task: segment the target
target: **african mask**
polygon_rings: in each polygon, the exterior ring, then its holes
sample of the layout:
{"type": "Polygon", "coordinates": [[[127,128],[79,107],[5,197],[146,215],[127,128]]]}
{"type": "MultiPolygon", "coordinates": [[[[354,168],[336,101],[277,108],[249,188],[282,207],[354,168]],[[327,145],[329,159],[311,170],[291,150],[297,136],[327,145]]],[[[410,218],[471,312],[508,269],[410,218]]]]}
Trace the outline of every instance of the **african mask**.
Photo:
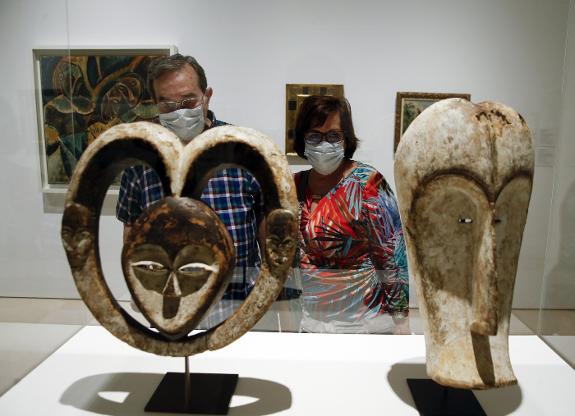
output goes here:
{"type": "Polygon", "coordinates": [[[202,202],[187,198],[178,198],[168,197],[150,207],[136,222],[133,226],[122,253],[122,263],[125,277],[132,296],[145,316],[167,338],[177,339],[193,330],[209,308],[220,298],[228,283],[235,260],[233,244],[225,226],[218,216],[202,202]]]}
{"type": "Polygon", "coordinates": [[[520,115],[510,108],[500,104],[489,102],[474,104],[462,99],[447,99],[432,105],[416,118],[401,139],[395,158],[395,177],[401,216],[404,226],[410,272],[414,278],[425,330],[427,371],[432,379],[446,386],[469,388],[488,388],[514,384],[516,380],[509,360],[508,345],[509,324],[515,277],[533,181],[533,151],[529,129],[520,115]]]}
{"type": "Polygon", "coordinates": [[[77,288],[84,301],[99,322],[118,338],[139,349],[161,355],[186,356],[223,347],[243,335],[260,319],[280,293],[294,255],[297,229],[296,218],[297,204],[292,176],[285,158],[269,138],[251,129],[228,126],[212,128],[185,145],[170,131],[156,124],[140,122],[115,126],[104,133],[87,148],[77,166],[69,187],[62,223],[62,238],[77,288]],[[204,332],[188,335],[221,297],[230,280],[235,262],[234,246],[226,228],[217,215],[199,199],[205,185],[213,172],[229,166],[237,166],[250,171],[260,184],[265,206],[265,255],[254,288],[236,312],[221,324],[204,332]],[[146,164],[154,168],[161,178],[166,197],[150,206],[132,226],[122,253],[122,269],[132,296],[149,322],[159,333],[139,323],[123,310],[111,294],[102,271],[98,249],[98,221],[106,191],[116,176],[125,168],[137,164],[146,164]]]}

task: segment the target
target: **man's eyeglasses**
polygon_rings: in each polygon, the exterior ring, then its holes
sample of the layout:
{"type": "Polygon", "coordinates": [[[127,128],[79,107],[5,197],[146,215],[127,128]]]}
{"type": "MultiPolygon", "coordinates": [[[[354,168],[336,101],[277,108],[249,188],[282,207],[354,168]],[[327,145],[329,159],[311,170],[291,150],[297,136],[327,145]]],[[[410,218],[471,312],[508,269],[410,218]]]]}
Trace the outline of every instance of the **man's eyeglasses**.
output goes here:
{"type": "Polygon", "coordinates": [[[193,109],[197,107],[202,103],[203,99],[203,95],[200,97],[194,97],[186,98],[178,102],[174,101],[162,101],[158,102],[158,109],[160,113],[167,113],[175,111],[182,108],[193,109]]]}
{"type": "Polygon", "coordinates": [[[306,133],[304,136],[304,140],[308,143],[314,145],[318,145],[321,141],[325,141],[332,144],[337,143],[343,140],[343,132],[336,130],[332,130],[324,133],[314,131],[306,133]]]}

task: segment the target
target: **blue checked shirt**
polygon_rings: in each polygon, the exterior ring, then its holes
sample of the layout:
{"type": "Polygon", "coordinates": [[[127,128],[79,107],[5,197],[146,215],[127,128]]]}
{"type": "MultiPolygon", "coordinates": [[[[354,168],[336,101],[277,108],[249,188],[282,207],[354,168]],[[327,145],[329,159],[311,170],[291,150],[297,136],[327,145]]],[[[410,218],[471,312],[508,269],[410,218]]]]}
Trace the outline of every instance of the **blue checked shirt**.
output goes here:
{"type": "MultiPolygon", "coordinates": [[[[201,200],[213,209],[224,223],[234,242],[236,253],[236,265],[233,277],[221,301],[204,320],[199,327],[211,327],[226,319],[249,293],[255,282],[260,266],[260,256],[257,241],[257,224],[263,214],[263,200],[259,183],[248,171],[238,168],[225,168],[209,180],[201,196],[201,200]]],[[[160,179],[154,170],[145,166],[140,165],[127,168],[122,175],[116,213],[118,219],[128,225],[133,224],[147,207],[165,196],[160,179]]],[[[217,120],[211,111],[207,114],[212,120],[212,127],[228,124],[217,120]]]]}

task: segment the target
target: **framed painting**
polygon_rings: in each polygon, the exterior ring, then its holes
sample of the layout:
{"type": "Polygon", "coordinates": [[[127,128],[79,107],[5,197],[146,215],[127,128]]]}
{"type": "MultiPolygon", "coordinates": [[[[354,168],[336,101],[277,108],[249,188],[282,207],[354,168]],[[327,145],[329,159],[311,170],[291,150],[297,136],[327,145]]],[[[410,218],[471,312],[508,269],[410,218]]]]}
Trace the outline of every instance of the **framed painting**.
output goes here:
{"type": "Polygon", "coordinates": [[[433,93],[411,92],[397,92],[396,99],[395,124],[394,154],[401,138],[401,137],[413,120],[424,110],[432,104],[438,101],[449,98],[461,98],[470,100],[470,94],[460,93],[433,93]]]}
{"type": "Polygon", "coordinates": [[[340,84],[286,84],[286,123],[285,152],[287,156],[297,156],[294,150],[294,145],[295,135],[294,131],[297,113],[301,104],[305,98],[311,95],[324,95],[344,97],[344,87],[340,84]]]}
{"type": "Polygon", "coordinates": [[[127,48],[122,47],[106,48],[53,48],[33,49],[37,117],[42,183],[43,191],[65,192],[77,162],[88,145],[104,131],[116,124],[146,120],[154,120],[157,116],[157,110],[146,87],[147,71],[150,61],[159,56],[166,56],[177,52],[174,46],[157,47],[127,48]]]}

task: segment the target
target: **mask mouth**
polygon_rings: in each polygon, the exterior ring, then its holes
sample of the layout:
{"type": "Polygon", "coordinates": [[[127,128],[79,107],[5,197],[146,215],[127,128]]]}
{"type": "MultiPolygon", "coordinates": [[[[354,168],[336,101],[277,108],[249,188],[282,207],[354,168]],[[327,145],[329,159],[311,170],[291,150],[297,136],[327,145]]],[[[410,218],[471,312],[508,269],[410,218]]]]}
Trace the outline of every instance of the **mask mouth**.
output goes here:
{"type": "Polygon", "coordinates": [[[181,299],[179,297],[169,296],[164,296],[163,298],[162,311],[162,315],[164,319],[170,319],[174,318],[177,314],[179,309],[181,299]]]}

